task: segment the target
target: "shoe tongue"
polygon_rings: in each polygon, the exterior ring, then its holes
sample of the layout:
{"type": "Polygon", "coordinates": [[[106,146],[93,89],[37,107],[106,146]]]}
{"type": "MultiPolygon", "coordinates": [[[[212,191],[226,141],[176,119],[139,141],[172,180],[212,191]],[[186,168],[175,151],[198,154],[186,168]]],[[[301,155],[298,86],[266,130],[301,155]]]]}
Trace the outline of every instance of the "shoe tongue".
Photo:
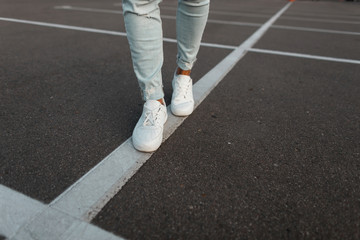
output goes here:
{"type": "Polygon", "coordinates": [[[146,101],[146,102],[144,106],[145,107],[151,110],[157,108],[161,103],[156,100],[150,100],[146,101]]]}
{"type": "Polygon", "coordinates": [[[176,83],[181,85],[186,84],[188,84],[189,83],[191,79],[190,76],[184,75],[177,75],[176,79],[176,83]]]}

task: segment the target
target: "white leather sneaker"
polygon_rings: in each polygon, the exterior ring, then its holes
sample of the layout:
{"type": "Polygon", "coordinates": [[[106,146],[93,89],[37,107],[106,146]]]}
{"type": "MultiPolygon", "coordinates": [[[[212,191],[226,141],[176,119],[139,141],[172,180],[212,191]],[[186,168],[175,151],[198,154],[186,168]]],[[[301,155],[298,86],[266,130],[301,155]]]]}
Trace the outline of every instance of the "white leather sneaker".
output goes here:
{"type": "Polygon", "coordinates": [[[190,115],[193,111],[194,107],[194,102],[192,88],[192,80],[190,76],[184,75],[178,75],[174,74],[174,78],[172,82],[173,91],[171,103],[171,110],[174,115],[179,116],[186,116],[190,115]]]}
{"type": "Polygon", "coordinates": [[[145,152],[152,152],[158,149],[162,142],[164,125],[167,119],[167,111],[166,107],[159,102],[155,100],[148,100],[144,105],[143,111],[141,116],[134,129],[132,137],[132,141],[135,148],[140,151],[145,152]]]}

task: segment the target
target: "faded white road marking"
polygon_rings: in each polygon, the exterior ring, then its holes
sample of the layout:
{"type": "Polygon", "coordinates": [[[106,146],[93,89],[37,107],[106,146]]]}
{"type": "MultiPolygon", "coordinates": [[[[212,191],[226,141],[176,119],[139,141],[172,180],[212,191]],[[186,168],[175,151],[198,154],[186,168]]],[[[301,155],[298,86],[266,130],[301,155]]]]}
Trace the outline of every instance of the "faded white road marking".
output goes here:
{"type": "MultiPolygon", "coordinates": [[[[314,28],[300,27],[289,26],[279,25],[273,25],[272,28],[291,30],[306,31],[324,33],[340,34],[351,35],[360,35],[360,32],[341,31],[337,30],[325,29],[314,28]]],[[[116,14],[122,14],[122,11],[115,10],[101,9],[88,8],[68,6],[56,6],[55,9],[68,10],[82,11],[91,12],[107,13],[116,14]]],[[[222,24],[227,25],[244,26],[255,27],[259,27],[263,24],[257,23],[243,22],[212,19],[208,19],[208,23],[222,24]]],[[[160,16],[164,19],[171,19],[175,20],[177,18],[174,16],[164,15],[160,16]]],[[[282,19],[291,19],[291,17],[282,17],[282,19]]]]}
{"type": "MultiPolygon", "coordinates": [[[[125,37],[127,33],[123,32],[112,31],[106,30],[98,29],[82,27],[68,25],[49,23],[44,22],[32,21],[20,19],[6,18],[0,17],[0,21],[4,21],[11,22],[27,24],[40,26],[64,29],[80,31],[87,32],[97,33],[110,35],[121,36],[125,37]]],[[[235,46],[227,45],[212,43],[201,43],[201,45],[205,47],[209,47],[227,49],[233,49],[237,47],[235,46]]],[[[176,43],[178,41],[175,39],[167,38],[163,38],[163,41],[166,42],[176,43]]]]}
{"type": "Polygon", "coordinates": [[[318,22],[327,23],[331,23],[348,24],[356,24],[356,25],[360,24],[360,21],[356,21],[338,20],[328,19],[310,18],[292,17],[282,17],[282,19],[292,20],[303,21],[318,22]]]}
{"type": "Polygon", "coordinates": [[[273,25],[272,28],[279,29],[291,30],[304,31],[314,32],[321,33],[339,34],[348,35],[360,35],[360,32],[341,31],[337,30],[325,29],[313,28],[303,27],[299,27],[280,25],[273,25]]]}
{"type": "Polygon", "coordinates": [[[24,195],[14,191],[0,184],[0,233],[8,238],[13,237],[21,226],[28,222],[33,218],[46,207],[43,204],[24,195]]]}
{"type": "Polygon", "coordinates": [[[88,223],[59,211],[4,186],[0,184],[0,234],[11,240],[47,240],[51,239],[66,240],[74,239],[89,240],[107,239],[110,240],[120,240],[122,239],[97,227],[88,223]]]}
{"type": "Polygon", "coordinates": [[[349,59],[337,58],[331,57],[321,56],[306,54],[296,53],[279,51],[273,50],[260,49],[254,48],[249,49],[250,52],[254,52],[261,53],[278,55],[295,57],[302,58],[312,59],[317,60],[331,61],[336,62],[347,63],[356,64],[360,64],[360,60],[349,59]]]}
{"type": "Polygon", "coordinates": [[[126,33],[122,32],[113,31],[105,30],[90,28],[82,27],[67,25],[60,24],[50,23],[35,21],[31,21],[27,20],[10,18],[6,18],[0,17],[0,20],[3,21],[19,23],[34,25],[46,27],[58,28],[63,29],[74,30],[88,32],[99,33],[111,35],[122,36],[126,36],[126,33]]]}

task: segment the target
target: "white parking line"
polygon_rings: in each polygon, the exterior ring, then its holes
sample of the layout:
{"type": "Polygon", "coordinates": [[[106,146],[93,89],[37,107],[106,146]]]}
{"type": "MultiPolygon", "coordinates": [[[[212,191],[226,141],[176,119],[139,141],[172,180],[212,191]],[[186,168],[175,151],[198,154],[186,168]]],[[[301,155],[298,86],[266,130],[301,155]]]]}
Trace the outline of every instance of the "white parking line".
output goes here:
{"type": "MultiPolygon", "coordinates": [[[[291,30],[304,31],[316,32],[323,33],[339,34],[350,35],[360,35],[360,32],[340,31],[336,30],[324,29],[312,28],[302,27],[298,27],[279,25],[273,25],[272,28],[291,30]]],[[[56,6],[53,8],[61,10],[71,10],[78,11],[93,12],[104,13],[119,14],[123,14],[122,11],[114,10],[103,9],[85,8],[81,7],[65,6],[56,6]]],[[[259,27],[263,24],[257,23],[242,22],[236,21],[219,20],[215,19],[208,19],[208,23],[222,24],[227,25],[244,26],[255,27],[259,27]]],[[[175,16],[165,15],[160,16],[164,19],[171,19],[175,20],[176,18],[175,16]]],[[[282,19],[286,19],[286,17],[282,17],[282,19]]]]}
{"type": "Polygon", "coordinates": [[[360,60],[346,59],[341,58],[337,58],[322,56],[313,55],[307,54],[295,53],[272,50],[261,49],[253,48],[252,48],[248,50],[251,52],[254,52],[268,54],[278,55],[295,57],[302,58],[312,59],[316,60],[320,60],[336,62],[347,63],[356,64],[360,64],[360,60]]]}
{"type": "Polygon", "coordinates": [[[289,12],[286,14],[287,15],[282,17],[288,17],[286,16],[293,17],[317,17],[338,18],[342,18],[355,19],[360,20],[360,16],[359,15],[357,16],[341,15],[335,14],[331,15],[329,14],[311,13],[297,13],[293,14],[290,12],[289,12]]]}
{"type": "Polygon", "coordinates": [[[0,233],[8,238],[14,236],[20,227],[29,221],[45,208],[43,204],[24,195],[16,192],[0,184],[0,233]]]}
{"type": "Polygon", "coordinates": [[[318,22],[327,23],[331,23],[348,24],[356,24],[356,25],[360,24],[360,21],[354,21],[338,20],[326,19],[310,18],[292,17],[282,17],[282,19],[292,20],[303,21],[318,22]]]}
{"type": "Polygon", "coordinates": [[[90,28],[82,27],[67,25],[60,24],[50,23],[35,21],[31,21],[27,20],[10,18],[6,18],[0,17],[0,21],[14,22],[17,23],[29,24],[34,25],[48,27],[64,29],[82,31],[86,32],[99,33],[111,35],[122,36],[126,36],[126,33],[122,32],[113,31],[105,30],[90,28]]]}
{"type": "MultiPolygon", "coordinates": [[[[64,29],[80,31],[96,33],[111,35],[120,36],[126,36],[126,33],[124,32],[111,31],[107,30],[98,29],[82,27],[68,25],[49,23],[44,22],[32,21],[20,19],[6,18],[0,17],[0,21],[4,21],[11,22],[27,24],[40,26],[64,29]]],[[[218,44],[208,43],[201,43],[201,45],[205,47],[209,47],[225,49],[233,49],[237,47],[235,46],[218,44]]],[[[166,42],[176,43],[178,41],[175,39],[167,38],[163,38],[163,41],[166,42]]]]}
{"type": "Polygon", "coordinates": [[[110,240],[119,240],[122,239],[95,226],[54,209],[44,204],[6,187],[0,184],[0,234],[11,240],[47,240],[51,239],[66,240],[74,239],[89,240],[107,239],[110,240]]]}
{"type": "Polygon", "coordinates": [[[346,35],[360,35],[360,32],[341,31],[336,30],[324,29],[313,28],[301,27],[297,27],[281,25],[273,25],[272,28],[279,29],[294,30],[301,31],[305,31],[321,33],[339,34],[346,35]]]}
{"type": "Polygon", "coordinates": [[[106,13],[119,14],[123,14],[123,12],[118,10],[102,9],[98,9],[82,7],[76,7],[68,5],[65,5],[61,6],[55,6],[54,9],[67,10],[81,11],[90,12],[106,13]]]}

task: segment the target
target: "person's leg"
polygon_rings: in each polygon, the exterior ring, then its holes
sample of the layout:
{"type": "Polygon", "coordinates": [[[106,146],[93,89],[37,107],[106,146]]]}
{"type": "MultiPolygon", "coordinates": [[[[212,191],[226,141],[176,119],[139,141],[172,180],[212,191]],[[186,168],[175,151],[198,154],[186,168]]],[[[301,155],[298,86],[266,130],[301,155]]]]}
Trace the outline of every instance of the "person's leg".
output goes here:
{"type": "Polygon", "coordinates": [[[181,116],[186,116],[192,113],[194,106],[194,102],[192,92],[192,80],[190,77],[190,73],[196,59],[197,53],[198,53],[202,37],[208,17],[210,0],[179,0],[178,5],[176,24],[177,30],[177,37],[178,47],[177,62],[178,68],[174,75],[174,78],[172,84],[174,92],[173,93],[171,105],[171,109],[174,115],[181,116]]]}
{"type": "Polygon", "coordinates": [[[162,0],[123,0],[123,7],[126,30],[131,52],[133,67],[141,89],[145,102],[142,114],[134,129],[132,137],[132,141],[135,148],[140,151],[149,152],[155,151],[160,145],[162,141],[164,124],[167,118],[167,111],[165,102],[163,100],[164,95],[162,82],[161,71],[163,60],[162,27],[158,3],[162,0]]]}
{"type": "Polygon", "coordinates": [[[159,4],[162,0],[123,0],[123,9],[125,25],[133,63],[133,67],[141,89],[144,100],[156,100],[164,98],[161,70],[163,63],[163,53],[162,24],[160,16],[159,4]]]}
{"type": "Polygon", "coordinates": [[[191,70],[196,60],[197,53],[198,53],[202,37],[208,17],[210,0],[179,0],[177,14],[176,24],[177,34],[178,48],[177,63],[178,67],[184,70],[191,70]]]}

